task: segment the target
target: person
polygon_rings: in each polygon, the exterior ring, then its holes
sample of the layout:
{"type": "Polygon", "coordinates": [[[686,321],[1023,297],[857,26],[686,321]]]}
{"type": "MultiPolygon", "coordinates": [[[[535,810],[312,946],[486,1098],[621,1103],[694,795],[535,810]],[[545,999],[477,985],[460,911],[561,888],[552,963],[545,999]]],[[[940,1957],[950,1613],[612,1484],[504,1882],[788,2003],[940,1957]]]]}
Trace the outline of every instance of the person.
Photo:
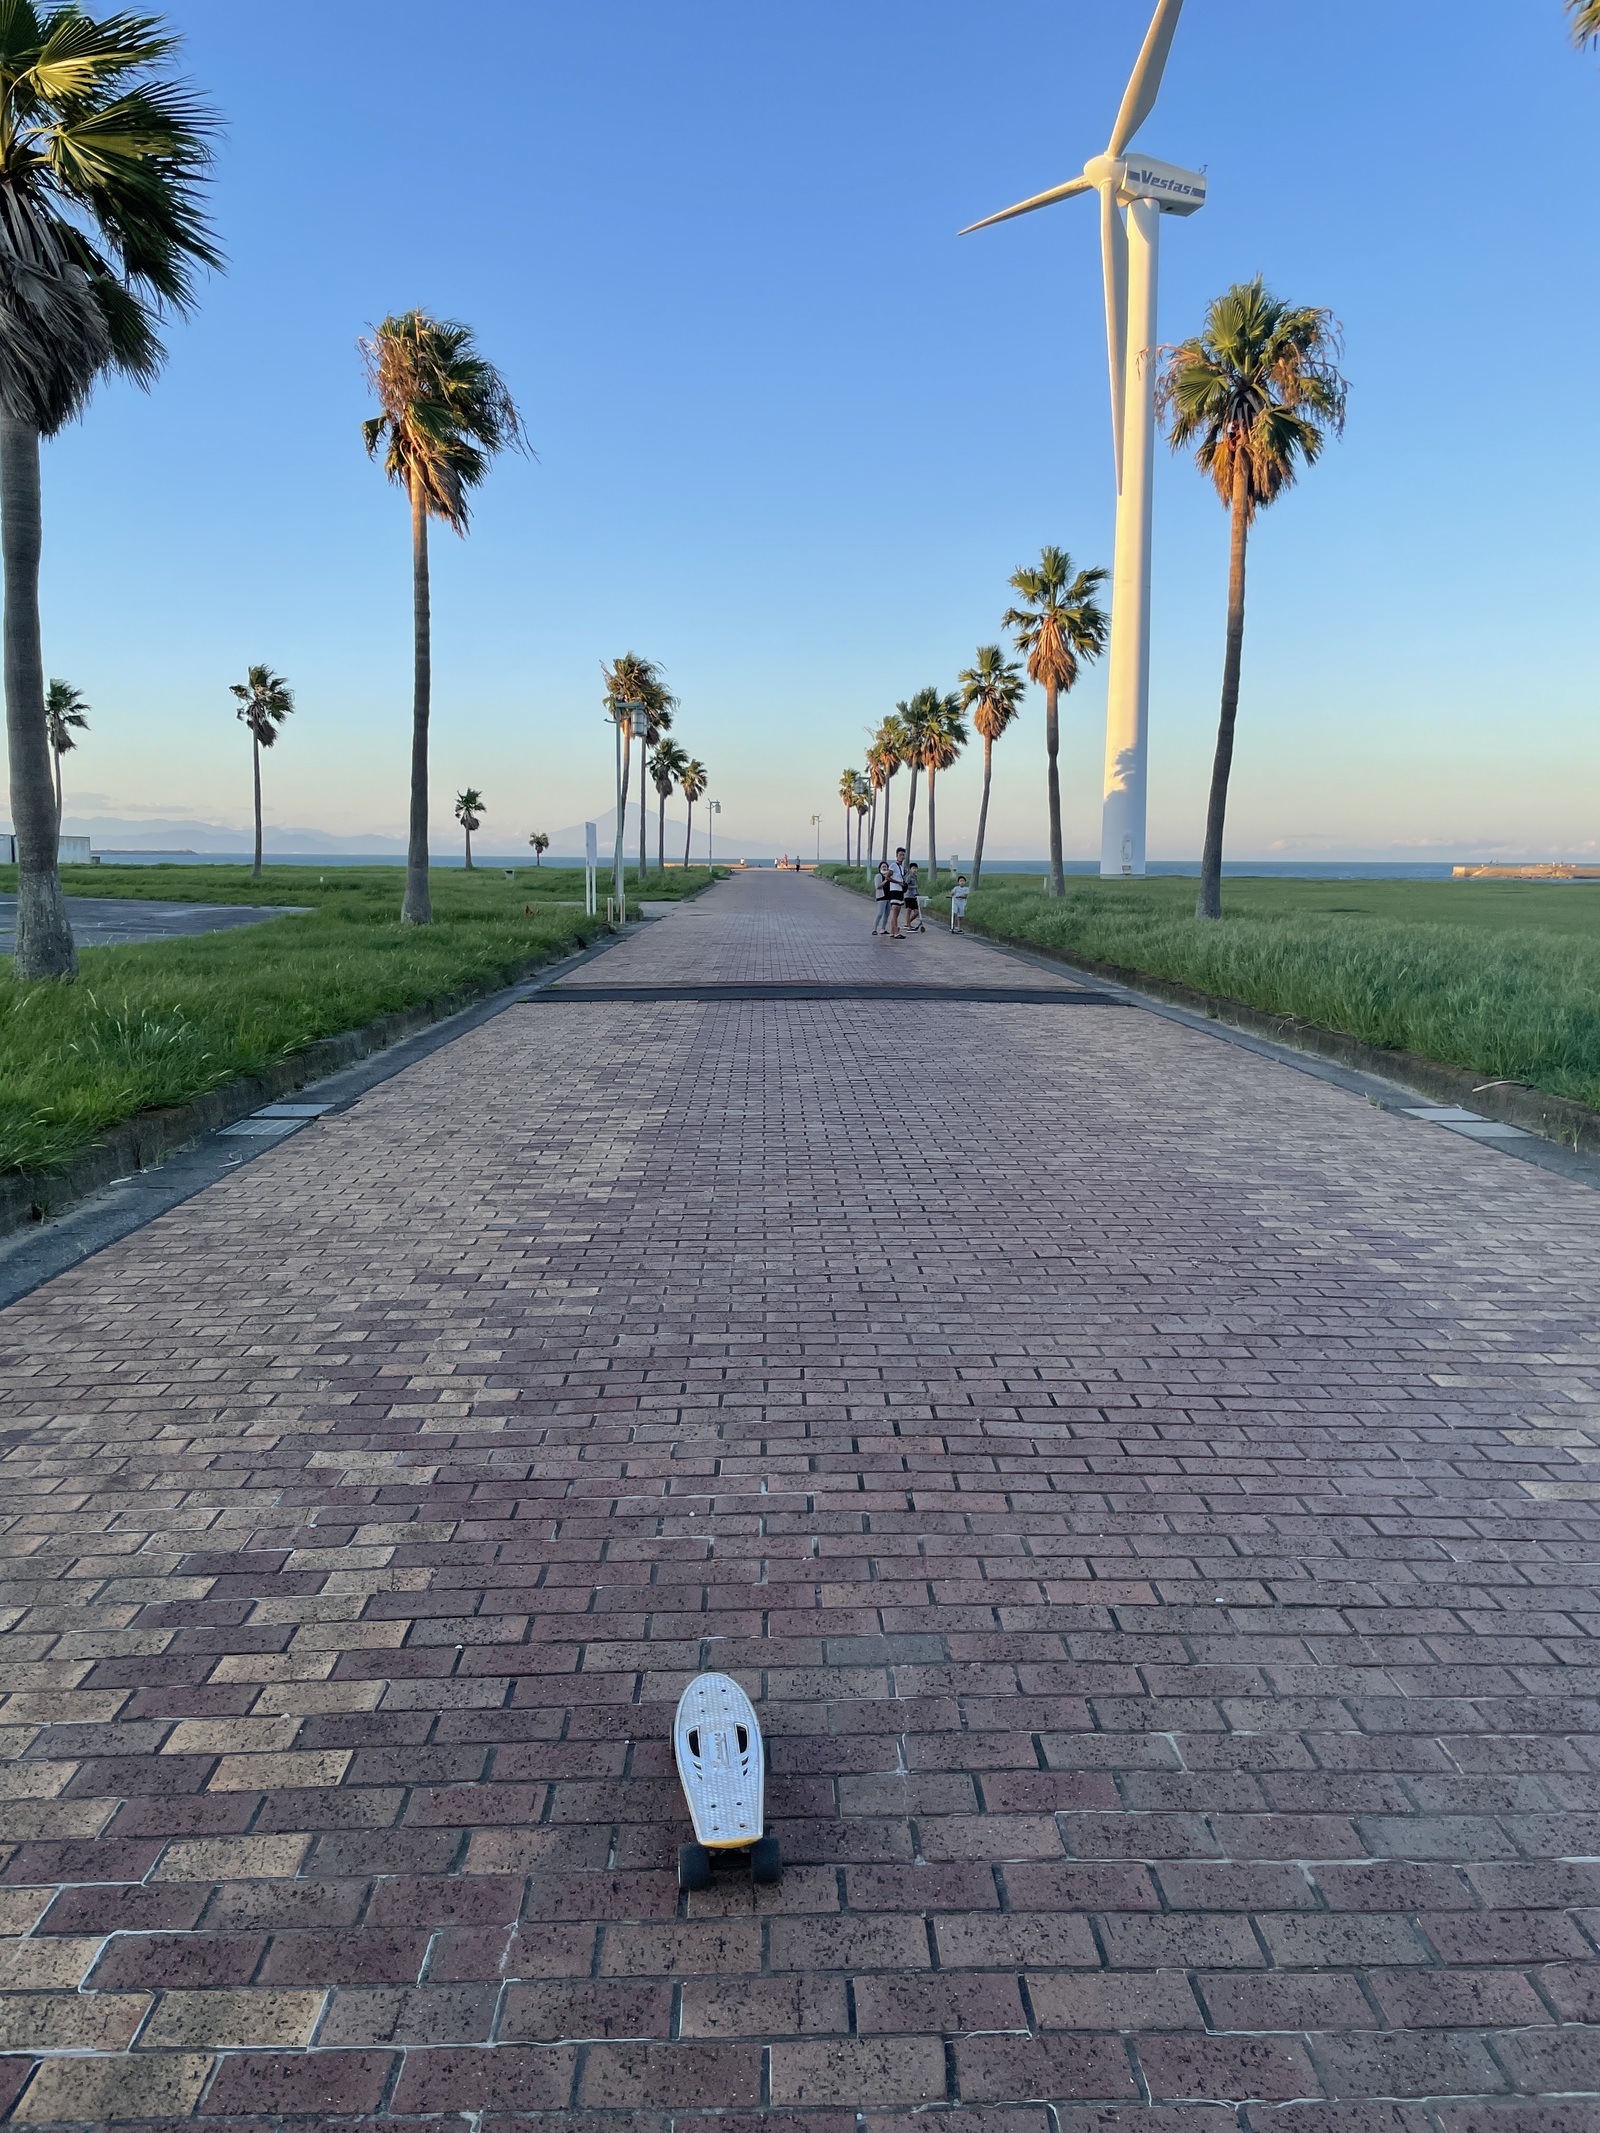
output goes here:
{"type": "Polygon", "coordinates": [[[904,937],[901,930],[905,893],[905,848],[896,848],[895,861],[890,865],[887,885],[890,917],[889,938],[897,941],[904,937]]]}
{"type": "Polygon", "coordinates": [[[913,859],[906,865],[904,883],[904,909],[907,934],[913,931],[921,933],[926,931],[920,912],[919,875],[917,864],[913,859]]]}
{"type": "Polygon", "coordinates": [[[874,879],[875,917],[872,931],[874,936],[888,933],[890,911],[889,898],[889,863],[886,859],[879,862],[874,879]]]}
{"type": "Polygon", "coordinates": [[[953,935],[962,932],[969,888],[966,875],[959,875],[951,893],[950,916],[950,930],[953,935]]]}

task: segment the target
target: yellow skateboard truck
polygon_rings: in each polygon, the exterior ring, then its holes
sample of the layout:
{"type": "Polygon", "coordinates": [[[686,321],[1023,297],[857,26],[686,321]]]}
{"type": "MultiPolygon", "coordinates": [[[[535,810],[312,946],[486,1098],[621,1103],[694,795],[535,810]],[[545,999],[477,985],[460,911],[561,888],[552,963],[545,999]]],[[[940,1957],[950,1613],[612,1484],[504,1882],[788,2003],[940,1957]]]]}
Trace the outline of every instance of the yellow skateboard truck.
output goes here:
{"type": "Polygon", "coordinates": [[[694,1841],[679,1846],[678,1885],[685,1890],[703,1889],[710,1882],[713,1852],[749,1850],[751,1876],[756,1883],[776,1883],[783,1872],[779,1839],[764,1832],[764,1749],[756,1714],[742,1687],[725,1674],[707,1672],[696,1677],[685,1690],[676,1709],[673,1734],[675,1758],[695,1834],[694,1841]]]}

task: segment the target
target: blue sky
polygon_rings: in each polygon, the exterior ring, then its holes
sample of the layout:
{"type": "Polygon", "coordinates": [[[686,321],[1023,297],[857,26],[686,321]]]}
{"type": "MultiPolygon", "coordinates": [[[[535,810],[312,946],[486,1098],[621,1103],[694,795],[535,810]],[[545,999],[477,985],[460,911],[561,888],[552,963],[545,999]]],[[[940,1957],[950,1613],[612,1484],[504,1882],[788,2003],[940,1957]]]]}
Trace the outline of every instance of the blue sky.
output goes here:
{"type": "MultiPolygon", "coordinates": [[[[268,766],[268,820],[342,836],[402,829],[410,684],[406,509],[361,454],[358,333],[386,311],[418,303],[470,321],[520,398],[540,456],[493,474],[468,542],[436,541],[436,820],[461,782],[487,792],[486,846],[508,849],[608,806],[611,752],[598,715],[598,660],[629,645],[660,658],[683,701],[680,736],[710,766],[730,849],[795,848],[819,809],[835,839],[837,776],[897,697],[953,676],[997,630],[1009,572],[1049,540],[1109,564],[1113,498],[1093,206],[1080,201],[960,240],[960,225],[1071,174],[1102,145],[1148,17],[1148,0],[1060,0],[1026,11],[945,0],[812,0],[800,8],[531,0],[178,0],[188,71],[226,118],[213,204],[230,271],[209,283],[153,394],[112,385],[46,456],[46,662],[84,687],[97,714],[71,769],[69,815],[244,824],[249,763],[225,685],[261,657],[290,676],[301,707],[268,766]]],[[[1600,59],[1570,50],[1559,0],[1348,0],[1293,37],[1282,0],[1189,0],[1146,150],[1209,170],[1207,209],[1163,231],[1162,334],[1191,331],[1213,292],[1260,270],[1284,296],[1331,306],[1345,323],[1353,391],[1348,438],[1259,527],[1229,848],[1236,856],[1594,854],[1600,829],[1597,697],[1596,160],[1600,59]]],[[[1151,856],[1197,850],[1220,667],[1226,520],[1191,465],[1158,468],[1151,856]]],[[[1017,856],[1043,849],[1043,718],[1037,698],[997,752],[994,846],[1017,856]]],[[[1091,673],[1067,709],[1068,849],[1097,849],[1103,677],[1091,673]]],[[[943,786],[944,843],[970,850],[976,762],[943,786]]]]}

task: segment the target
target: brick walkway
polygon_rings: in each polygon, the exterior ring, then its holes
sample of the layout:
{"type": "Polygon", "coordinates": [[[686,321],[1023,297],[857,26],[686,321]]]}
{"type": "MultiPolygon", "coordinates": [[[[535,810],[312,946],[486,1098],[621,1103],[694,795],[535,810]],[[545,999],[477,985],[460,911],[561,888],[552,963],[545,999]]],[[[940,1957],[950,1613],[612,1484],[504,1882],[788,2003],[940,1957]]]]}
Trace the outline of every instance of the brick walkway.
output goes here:
{"type": "MultiPolygon", "coordinates": [[[[255,2128],[437,2117],[482,2128],[912,2133],[1103,2133],[1151,2102],[1150,2133],[1593,2133],[1600,2124],[1600,1671],[1592,1660],[1600,1502],[1599,1196],[1137,1009],[941,1003],[678,1004],[517,1007],[5,1313],[0,1843],[1,2115],[30,2126],[197,2120],[255,2128]],[[758,1894],[736,1873],[680,1898],[671,1864],[685,1825],[666,1742],[673,1698],[700,1665],[734,1669],[763,1704],[787,1877],[758,1894]]],[[[906,974],[1006,984],[1019,970],[975,942],[865,943],[866,906],[807,878],[739,879],[589,966],[593,981],[906,974]]]]}

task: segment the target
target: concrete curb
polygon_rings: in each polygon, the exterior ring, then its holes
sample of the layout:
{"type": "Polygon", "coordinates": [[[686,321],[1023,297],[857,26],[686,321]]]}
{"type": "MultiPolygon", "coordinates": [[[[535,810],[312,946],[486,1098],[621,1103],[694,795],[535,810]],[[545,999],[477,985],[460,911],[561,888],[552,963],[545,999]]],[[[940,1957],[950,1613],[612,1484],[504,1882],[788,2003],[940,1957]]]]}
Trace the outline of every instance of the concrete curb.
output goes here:
{"type": "MultiPolygon", "coordinates": [[[[208,1133],[242,1119],[260,1107],[440,1023],[509,988],[498,978],[494,983],[442,995],[414,1008],[383,1015],[363,1027],[316,1041],[272,1063],[257,1074],[241,1077],[178,1106],[148,1111],[120,1122],[54,1172],[13,1173],[0,1181],[0,1238],[58,1213],[113,1182],[159,1164],[208,1133]]],[[[522,966],[512,985],[525,984],[535,973],[588,947],[593,936],[576,936],[558,952],[535,958],[522,966]]]]}

